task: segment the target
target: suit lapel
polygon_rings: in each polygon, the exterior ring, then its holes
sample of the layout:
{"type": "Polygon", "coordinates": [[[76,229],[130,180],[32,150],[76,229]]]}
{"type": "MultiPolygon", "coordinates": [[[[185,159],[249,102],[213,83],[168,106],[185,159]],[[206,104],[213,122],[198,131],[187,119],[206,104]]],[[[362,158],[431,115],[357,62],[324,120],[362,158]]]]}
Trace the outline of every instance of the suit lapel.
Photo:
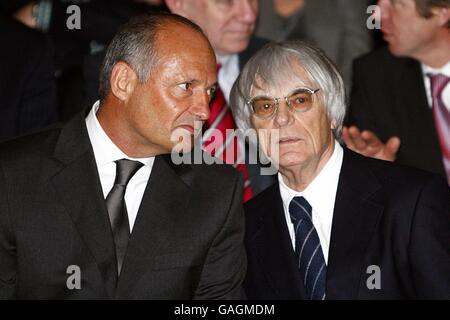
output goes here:
{"type": "Polygon", "coordinates": [[[89,249],[97,264],[106,287],[107,292],[111,298],[114,292],[117,275],[117,268],[115,262],[114,244],[97,169],[93,152],[89,140],[83,117],[80,115],[70,122],[63,129],[55,148],[54,157],[62,163],[61,169],[56,172],[52,179],[55,190],[64,205],[81,237],[89,249]]]}
{"type": "Polygon", "coordinates": [[[396,105],[402,110],[406,109],[413,112],[402,112],[402,115],[409,124],[413,125],[420,124],[422,129],[425,125],[427,130],[434,129],[432,114],[426,95],[426,91],[423,79],[422,71],[419,63],[410,59],[402,60],[404,67],[402,68],[403,72],[399,73],[399,77],[398,81],[403,85],[398,87],[399,92],[396,96],[396,105]]]}
{"type": "Polygon", "coordinates": [[[138,213],[129,243],[122,271],[119,280],[116,297],[121,298],[129,297],[133,287],[144,274],[152,270],[154,259],[160,252],[169,237],[176,237],[176,227],[181,221],[191,194],[190,186],[193,180],[193,173],[192,168],[188,165],[181,165],[177,166],[173,165],[170,159],[170,155],[156,157],[151,173],[138,213]]]}
{"type": "Polygon", "coordinates": [[[382,201],[376,191],[381,188],[376,178],[363,164],[358,156],[345,148],[344,158],[339,180],[334,210],[328,262],[327,271],[327,299],[356,299],[361,279],[361,275],[367,273],[362,263],[370,240],[383,210],[382,201]]]}
{"type": "Polygon", "coordinates": [[[295,256],[285,219],[284,210],[278,184],[277,182],[265,192],[266,199],[262,209],[263,214],[261,220],[261,224],[259,229],[256,233],[253,241],[256,247],[256,254],[259,261],[261,270],[263,270],[269,284],[280,299],[306,299],[305,291],[298,269],[297,269],[295,256]]]}
{"type": "Polygon", "coordinates": [[[417,61],[409,59],[404,59],[398,81],[401,85],[397,87],[399,91],[396,95],[395,108],[394,113],[399,112],[396,117],[399,121],[399,126],[401,131],[405,132],[404,136],[407,140],[404,145],[416,145],[415,149],[410,149],[415,153],[406,155],[407,158],[416,158],[416,162],[423,158],[422,163],[413,164],[429,170],[444,174],[441,151],[434,123],[432,110],[429,106],[423,79],[423,75],[421,67],[417,61]],[[422,156],[417,153],[420,149],[427,156],[422,156]]]}

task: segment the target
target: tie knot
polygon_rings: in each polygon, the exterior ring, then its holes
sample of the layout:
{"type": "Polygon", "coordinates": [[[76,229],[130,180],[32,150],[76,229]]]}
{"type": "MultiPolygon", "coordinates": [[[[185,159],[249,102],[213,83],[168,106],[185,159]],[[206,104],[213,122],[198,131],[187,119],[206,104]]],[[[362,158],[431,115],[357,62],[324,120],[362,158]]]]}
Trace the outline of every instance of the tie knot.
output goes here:
{"type": "Polygon", "coordinates": [[[307,219],[308,220],[312,222],[312,208],[311,206],[305,198],[301,196],[297,196],[292,199],[289,205],[289,211],[292,223],[295,225],[301,220],[307,219]]]}
{"type": "Polygon", "coordinates": [[[447,76],[443,74],[434,74],[428,73],[427,75],[430,79],[431,89],[432,95],[435,99],[436,98],[441,96],[442,92],[450,80],[450,77],[447,76]]]}
{"type": "Polygon", "coordinates": [[[127,159],[116,160],[116,176],[114,184],[116,185],[120,185],[125,187],[133,176],[143,165],[141,162],[131,160],[127,159]]]}

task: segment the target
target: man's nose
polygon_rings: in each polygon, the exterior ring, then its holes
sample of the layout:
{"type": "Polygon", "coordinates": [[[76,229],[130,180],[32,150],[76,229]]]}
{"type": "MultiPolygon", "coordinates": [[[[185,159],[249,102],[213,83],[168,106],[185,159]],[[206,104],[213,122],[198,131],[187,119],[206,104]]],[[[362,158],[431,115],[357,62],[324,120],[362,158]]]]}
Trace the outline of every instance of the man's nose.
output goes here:
{"type": "Polygon", "coordinates": [[[293,116],[291,110],[288,109],[290,108],[287,104],[284,99],[280,99],[278,103],[278,107],[275,113],[275,117],[274,120],[277,126],[277,127],[281,127],[285,126],[289,124],[293,116]]]}
{"type": "Polygon", "coordinates": [[[238,4],[236,9],[239,16],[241,20],[246,22],[249,23],[254,23],[256,20],[258,12],[258,2],[253,0],[238,0],[239,4],[238,4]]]}
{"type": "Polygon", "coordinates": [[[379,6],[381,18],[383,20],[387,20],[385,19],[389,16],[390,8],[390,1],[388,0],[378,0],[377,2],[377,6],[379,6]]]}
{"type": "Polygon", "coordinates": [[[207,93],[203,93],[199,93],[195,95],[194,102],[190,110],[190,112],[194,115],[199,119],[203,121],[205,121],[209,118],[210,114],[210,109],[209,105],[210,99],[207,93]]]}

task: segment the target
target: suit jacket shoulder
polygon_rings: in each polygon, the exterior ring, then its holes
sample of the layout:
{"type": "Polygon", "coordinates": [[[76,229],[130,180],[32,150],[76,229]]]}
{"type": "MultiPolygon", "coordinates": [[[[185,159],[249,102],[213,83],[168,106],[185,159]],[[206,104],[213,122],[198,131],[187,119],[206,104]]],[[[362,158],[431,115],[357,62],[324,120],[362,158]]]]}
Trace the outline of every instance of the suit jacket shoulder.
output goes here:
{"type": "MultiPolygon", "coordinates": [[[[445,181],[441,176],[410,167],[365,157],[345,149],[335,202],[327,268],[327,299],[389,299],[448,298],[450,287],[448,275],[450,271],[450,258],[448,250],[448,239],[450,235],[450,191],[445,181]],[[372,290],[365,284],[370,275],[367,270],[372,266],[377,266],[381,269],[382,284],[380,290],[372,290]]],[[[305,299],[304,289],[301,284],[284,216],[283,206],[277,184],[267,189],[245,205],[246,219],[246,245],[249,264],[245,287],[249,296],[256,299],[305,299]]]]}
{"type": "Polygon", "coordinates": [[[156,156],[139,208],[128,246],[123,268],[118,279],[111,227],[96,163],[85,125],[83,113],[62,127],[0,144],[0,298],[40,299],[44,298],[103,299],[109,298],[130,299],[236,299],[242,297],[241,284],[245,274],[244,227],[242,207],[242,179],[237,171],[228,165],[174,163],[169,155],[156,156]],[[83,272],[82,290],[67,290],[65,270],[75,263],[83,272]]]}
{"type": "Polygon", "coordinates": [[[239,54],[239,68],[242,69],[243,67],[252,56],[260,49],[266,44],[270,41],[269,40],[255,36],[251,38],[248,46],[247,49],[239,54]]]}
{"type": "Polygon", "coordinates": [[[387,48],[381,48],[356,60],[354,64],[353,81],[349,110],[346,122],[350,125],[355,125],[362,129],[370,130],[379,136],[382,141],[386,141],[393,136],[400,137],[401,143],[397,156],[396,162],[427,170],[444,175],[444,171],[441,152],[434,124],[432,111],[428,103],[423,76],[420,63],[414,59],[394,57],[387,48]]]}
{"type": "Polygon", "coordinates": [[[382,47],[369,53],[367,53],[355,59],[354,64],[360,68],[368,69],[371,71],[378,71],[379,73],[394,72],[391,67],[400,67],[406,63],[417,63],[417,61],[409,58],[402,58],[393,56],[389,51],[388,47],[382,47]],[[378,67],[381,65],[384,67],[382,68],[378,67]]]}
{"type": "Polygon", "coordinates": [[[448,249],[448,239],[450,235],[450,190],[444,178],[426,171],[389,162],[364,157],[346,149],[340,176],[334,211],[327,276],[327,296],[351,299],[358,297],[368,299],[425,299],[448,298],[450,291],[450,280],[447,275],[450,271],[450,255],[448,249]],[[367,274],[358,278],[356,275],[365,271],[372,266],[377,266],[382,270],[383,284],[379,290],[372,290],[360,279],[367,279],[367,274]]]}

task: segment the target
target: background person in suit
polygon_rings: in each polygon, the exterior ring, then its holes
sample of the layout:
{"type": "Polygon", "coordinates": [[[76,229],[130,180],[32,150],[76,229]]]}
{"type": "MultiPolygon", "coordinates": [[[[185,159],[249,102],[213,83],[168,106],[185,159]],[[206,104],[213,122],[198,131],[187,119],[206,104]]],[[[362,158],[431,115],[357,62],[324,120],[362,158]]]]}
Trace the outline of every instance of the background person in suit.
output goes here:
{"type": "MultiPolygon", "coordinates": [[[[108,45],[120,26],[127,22],[133,16],[153,12],[159,9],[162,0],[148,0],[142,1],[130,0],[26,0],[0,0],[0,10],[13,17],[28,27],[48,35],[52,39],[55,49],[53,54],[55,63],[59,119],[65,122],[98,100],[98,80],[100,68],[108,45]],[[67,27],[75,21],[80,21],[79,29],[67,27]],[[75,15],[73,9],[74,4],[79,10],[79,15],[75,15]],[[79,18],[74,20],[74,16],[79,18]]],[[[21,36],[11,33],[12,38],[21,36]]]]}
{"type": "Polygon", "coordinates": [[[56,100],[56,86],[54,78],[53,49],[53,44],[51,40],[35,31],[27,28],[18,22],[7,16],[0,13],[0,37],[4,46],[0,53],[0,93],[1,97],[0,106],[0,141],[49,126],[58,120],[58,112],[56,100]]]}
{"type": "Polygon", "coordinates": [[[275,41],[292,40],[300,40],[307,41],[323,50],[338,66],[342,74],[347,87],[351,88],[352,63],[355,58],[371,50],[373,45],[371,31],[366,26],[366,21],[369,17],[366,11],[371,1],[362,0],[260,0],[260,13],[255,35],[275,41]]]}
{"type": "Polygon", "coordinates": [[[388,48],[383,48],[357,60],[354,66],[354,86],[352,92],[348,123],[351,127],[343,130],[343,138],[348,147],[365,155],[413,166],[441,174],[447,178],[450,185],[450,86],[448,82],[450,78],[450,0],[399,0],[393,1],[381,0],[377,2],[381,9],[381,29],[388,44],[388,48]]]}
{"type": "Polygon", "coordinates": [[[100,102],[96,102],[85,119],[85,112],[76,117],[63,127],[0,145],[0,298],[49,299],[192,299],[237,299],[241,297],[241,284],[245,275],[245,252],[243,243],[242,180],[233,169],[225,165],[174,165],[169,154],[177,140],[172,140],[175,133],[191,140],[200,132],[195,123],[205,121],[209,115],[208,104],[216,84],[215,57],[209,43],[199,27],[184,18],[168,14],[157,14],[133,19],[120,30],[110,45],[102,68],[100,102]],[[70,275],[65,272],[72,265],[81,269],[81,288],[71,290],[66,283],[70,275]]]}
{"type": "MultiPolygon", "coordinates": [[[[211,104],[211,115],[209,120],[205,123],[204,130],[217,128],[225,134],[225,130],[235,128],[232,114],[229,109],[229,95],[232,86],[244,64],[253,54],[265,44],[265,40],[253,36],[256,21],[258,13],[258,0],[250,0],[218,1],[202,0],[166,0],[166,5],[170,11],[185,17],[198,24],[204,31],[208,37],[215,52],[218,64],[218,78],[219,90],[211,104]]],[[[274,183],[272,176],[260,175],[261,166],[257,164],[250,164],[247,160],[245,165],[237,165],[238,161],[234,161],[234,166],[243,173],[245,181],[244,202],[274,183]]],[[[204,134],[205,149],[214,148],[214,143],[209,143],[208,137],[204,134]]],[[[245,155],[248,161],[250,147],[247,145],[240,147],[245,147],[245,155]]],[[[222,157],[226,154],[227,148],[225,148],[222,157]]],[[[221,158],[220,154],[214,155],[221,158]]]]}
{"type": "Polygon", "coordinates": [[[450,298],[450,254],[449,250],[450,228],[450,191],[442,177],[419,170],[365,157],[341,147],[338,141],[345,112],[345,93],[342,79],[335,66],[321,51],[301,42],[288,42],[267,46],[250,59],[232,89],[231,102],[239,127],[254,127],[259,133],[269,129],[270,134],[262,135],[260,144],[266,154],[279,166],[278,183],[270,187],[245,204],[246,220],[246,245],[248,260],[248,272],[244,287],[249,299],[387,299],[450,298]],[[264,138],[275,134],[278,130],[278,138],[274,141],[264,138]]]}

